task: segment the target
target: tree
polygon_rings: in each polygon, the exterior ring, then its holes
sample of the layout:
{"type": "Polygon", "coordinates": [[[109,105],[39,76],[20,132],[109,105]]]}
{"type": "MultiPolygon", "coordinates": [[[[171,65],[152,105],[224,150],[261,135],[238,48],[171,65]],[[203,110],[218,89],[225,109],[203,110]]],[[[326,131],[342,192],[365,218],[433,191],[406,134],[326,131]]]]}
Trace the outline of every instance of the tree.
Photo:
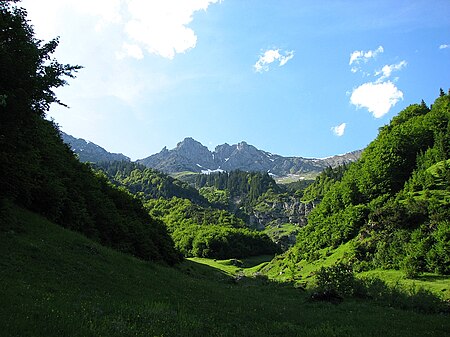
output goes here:
{"type": "Polygon", "coordinates": [[[36,141],[42,138],[38,124],[42,124],[42,119],[52,103],[64,104],[57,99],[53,90],[67,84],[65,78],[72,78],[80,66],[63,65],[51,57],[58,44],[58,38],[46,43],[35,38],[32,26],[28,23],[25,10],[14,5],[17,0],[0,0],[0,142],[0,197],[5,195],[16,196],[22,191],[21,200],[25,201],[31,197],[29,195],[34,188],[38,174],[37,162],[29,158],[39,158],[39,152],[36,148],[36,141]],[[31,172],[27,176],[24,172],[31,172]]]}
{"type": "Polygon", "coordinates": [[[80,163],[68,146],[63,143],[58,129],[54,123],[45,119],[45,115],[52,103],[62,104],[55,95],[54,89],[68,84],[65,79],[73,77],[79,66],[63,65],[51,57],[58,44],[58,39],[45,43],[34,38],[33,30],[26,19],[26,11],[13,5],[14,1],[0,0],[0,205],[5,199],[42,215],[60,225],[77,231],[105,245],[129,254],[148,260],[157,260],[172,264],[180,261],[180,256],[175,250],[174,245],[163,223],[152,218],[144,209],[141,202],[128,193],[114,186],[102,175],[94,173],[89,165],[80,163]]]}
{"type": "MultiPolygon", "coordinates": [[[[1,17],[0,26],[0,69],[2,75],[0,79],[0,94],[6,97],[6,112],[10,112],[15,108],[31,107],[31,111],[42,116],[47,111],[52,103],[64,104],[57,99],[53,90],[67,84],[66,77],[73,78],[75,72],[81,68],[80,66],[64,65],[51,57],[60,41],[56,38],[46,43],[35,38],[33,28],[28,23],[25,10],[9,4],[16,1],[3,1],[0,4],[1,17]]],[[[29,112],[29,109],[23,109],[22,112],[29,112]]]]}

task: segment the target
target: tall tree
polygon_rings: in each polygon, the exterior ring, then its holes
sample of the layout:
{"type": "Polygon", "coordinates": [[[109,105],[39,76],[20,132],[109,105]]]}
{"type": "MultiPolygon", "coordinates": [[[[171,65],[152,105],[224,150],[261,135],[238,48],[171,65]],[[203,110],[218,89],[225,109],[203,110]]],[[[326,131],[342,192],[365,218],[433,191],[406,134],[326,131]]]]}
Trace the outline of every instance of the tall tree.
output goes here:
{"type": "MultiPolygon", "coordinates": [[[[56,88],[66,85],[66,78],[74,77],[74,73],[82,67],[78,66],[63,65],[51,57],[58,44],[57,38],[45,43],[35,38],[32,26],[28,23],[25,10],[14,5],[18,0],[0,0],[0,141],[0,174],[2,178],[0,182],[0,196],[5,194],[16,196],[22,191],[32,190],[35,183],[32,179],[26,179],[25,171],[37,173],[36,161],[31,159],[39,156],[34,145],[40,138],[37,125],[45,115],[52,103],[63,104],[57,98],[54,92],[56,88]]],[[[22,194],[21,199],[25,201],[28,197],[22,194]]]]}

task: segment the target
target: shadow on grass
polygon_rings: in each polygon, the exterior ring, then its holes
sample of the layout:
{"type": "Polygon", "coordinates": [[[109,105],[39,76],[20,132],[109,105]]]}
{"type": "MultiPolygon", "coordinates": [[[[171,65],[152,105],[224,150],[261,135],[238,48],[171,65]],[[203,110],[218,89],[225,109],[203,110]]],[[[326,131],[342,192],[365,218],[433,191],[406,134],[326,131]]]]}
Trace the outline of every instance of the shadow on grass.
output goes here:
{"type": "Polygon", "coordinates": [[[274,257],[274,255],[262,255],[264,256],[259,256],[242,259],[243,264],[242,267],[245,268],[252,268],[257,266],[261,264],[266,262],[270,262],[274,257]]]}
{"type": "Polygon", "coordinates": [[[434,282],[439,281],[443,281],[448,280],[448,276],[436,275],[420,275],[416,277],[415,276],[413,280],[425,281],[434,282]]]}
{"type": "Polygon", "coordinates": [[[444,300],[431,291],[415,285],[406,286],[399,283],[391,285],[376,277],[356,278],[350,264],[339,263],[335,265],[327,267],[323,267],[316,273],[316,280],[317,284],[311,296],[311,300],[326,301],[339,303],[345,299],[350,298],[369,301],[376,304],[389,307],[406,310],[410,310],[422,313],[437,313],[450,314],[450,303],[444,300]]]}

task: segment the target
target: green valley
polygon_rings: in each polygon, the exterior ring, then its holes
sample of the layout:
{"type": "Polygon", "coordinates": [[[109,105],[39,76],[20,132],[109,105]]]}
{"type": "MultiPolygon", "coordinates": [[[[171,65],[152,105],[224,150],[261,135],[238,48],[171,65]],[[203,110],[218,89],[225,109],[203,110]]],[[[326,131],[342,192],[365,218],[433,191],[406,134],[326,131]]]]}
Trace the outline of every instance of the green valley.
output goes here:
{"type": "Polygon", "coordinates": [[[426,314],[414,309],[401,309],[381,305],[375,301],[360,299],[349,299],[337,305],[326,302],[309,301],[309,293],[291,286],[269,282],[263,278],[247,278],[237,282],[227,274],[205,265],[187,261],[174,268],[143,261],[101,246],[78,234],[62,228],[37,215],[15,207],[2,207],[2,222],[9,218],[9,229],[3,229],[0,236],[1,264],[2,273],[0,274],[2,306],[0,306],[0,317],[3,336],[182,336],[380,336],[444,336],[450,328],[448,316],[431,312],[426,314]]]}
{"type": "Polygon", "coordinates": [[[0,0],[0,336],[156,336],[160,337],[229,336],[350,336],[446,336],[450,330],[450,96],[441,89],[439,97],[429,106],[423,101],[406,108],[380,129],[378,135],[364,150],[320,160],[277,156],[242,142],[235,146],[221,145],[213,153],[192,138],[187,138],[173,150],[164,149],[158,154],[136,162],[121,154],[112,154],[97,145],[63,134],[47,114],[52,104],[65,105],[56,97],[55,90],[68,84],[82,67],[59,63],[53,56],[60,39],[45,42],[36,38],[25,10],[18,8],[13,0],[0,0]],[[267,168],[290,174],[281,180],[267,168]],[[63,139],[78,143],[79,152],[64,143],[63,139]],[[171,171],[164,173],[148,165],[152,164],[171,171]],[[300,172],[309,179],[293,180],[300,172]],[[218,164],[230,167],[228,171],[212,166],[218,164]]]}

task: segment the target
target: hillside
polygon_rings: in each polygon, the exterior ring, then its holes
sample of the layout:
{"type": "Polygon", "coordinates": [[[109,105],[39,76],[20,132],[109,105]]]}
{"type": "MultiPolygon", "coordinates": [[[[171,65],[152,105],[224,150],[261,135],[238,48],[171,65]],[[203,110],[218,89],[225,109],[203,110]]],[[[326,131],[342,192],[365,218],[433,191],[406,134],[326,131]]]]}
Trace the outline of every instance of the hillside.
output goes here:
{"type": "Polygon", "coordinates": [[[389,336],[402,337],[445,336],[450,327],[450,322],[447,315],[430,313],[423,314],[410,310],[391,308],[369,301],[347,300],[339,305],[308,301],[309,293],[290,287],[272,284],[260,279],[248,279],[239,283],[232,282],[232,278],[211,268],[188,261],[178,268],[169,268],[130,257],[106,248],[78,234],[62,228],[33,213],[16,208],[2,209],[2,226],[0,230],[0,254],[1,258],[0,295],[2,302],[0,309],[1,334],[5,336],[46,336],[178,336],[183,337],[224,336],[331,336],[389,336]]]}
{"type": "Polygon", "coordinates": [[[123,161],[101,161],[94,165],[95,168],[100,170],[105,173],[112,182],[118,186],[125,186],[130,192],[143,200],[156,199],[160,198],[169,199],[173,197],[188,199],[197,204],[202,205],[208,205],[207,199],[200,195],[199,191],[186,183],[161,172],[154,170],[133,162],[123,161]]]}
{"type": "Polygon", "coordinates": [[[152,216],[160,219],[167,225],[177,248],[186,256],[215,257],[238,257],[272,253],[278,251],[280,247],[284,250],[293,245],[298,228],[306,224],[306,216],[314,206],[313,202],[304,203],[300,201],[301,190],[289,190],[278,186],[273,179],[266,173],[236,171],[219,173],[203,174],[190,176],[190,185],[165,174],[136,163],[124,162],[102,162],[94,166],[107,175],[111,182],[120,188],[124,188],[142,200],[152,216]],[[266,233],[277,244],[278,248],[267,241],[266,233]]]}
{"type": "Polygon", "coordinates": [[[450,150],[450,94],[440,94],[430,109],[424,103],[412,105],[401,112],[387,125],[380,129],[379,135],[363,152],[359,161],[351,165],[343,172],[330,172],[305,190],[305,196],[320,198],[321,202],[309,215],[307,225],[299,231],[296,244],[277,265],[290,263],[299,267],[304,261],[320,261],[323,257],[324,251],[334,249],[344,244],[351,245],[344,259],[356,270],[389,269],[403,269],[409,277],[415,277],[427,271],[445,275],[450,274],[450,226],[449,222],[450,196],[449,164],[450,150]]]}
{"type": "Polygon", "coordinates": [[[0,6],[0,64],[1,68],[0,87],[1,100],[0,131],[0,206],[11,203],[19,205],[42,215],[62,226],[79,232],[105,245],[147,260],[156,260],[170,264],[178,262],[180,258],[164,225],[150,216],[143,207],[142,203],[130,194],[113,186],[104,175],[92,171],[89,165],[80,163],[74,154],[62,140],[58,128],[53,122],[46,119],[46,114],[52,104],[64,105],[55,95],[54,90],[67,84],[66,78],[74,78],[81,66],[63,65],[52,57],[58,45],[58,39],[45,43],[34,38],[33,28],[27,20],[25,11],[10,6],[9,1],[1,1],[0,6]]]}
{"type": "MultiPolygon", "coordinates": [[[[244,221],[246,217],[238,212],[240,218],[223,205],[211,201],[201,192],[187,184],[162,173],[135,163],[125,162],[103,162],[96,165],[95,167],[105,173],[111,182],[116,186],[127,190],[141,200],[152,218],[158,219],[165,224],[177,250],[186,257],[196,256],[201,257],[222,258],[245,257],[263,254],[271,254],[279,251],[279,247],[271,241],[266,234],[256,231],[244,221]]],[[[271,178],[266,177],[275,184],[271,178]]]]}

